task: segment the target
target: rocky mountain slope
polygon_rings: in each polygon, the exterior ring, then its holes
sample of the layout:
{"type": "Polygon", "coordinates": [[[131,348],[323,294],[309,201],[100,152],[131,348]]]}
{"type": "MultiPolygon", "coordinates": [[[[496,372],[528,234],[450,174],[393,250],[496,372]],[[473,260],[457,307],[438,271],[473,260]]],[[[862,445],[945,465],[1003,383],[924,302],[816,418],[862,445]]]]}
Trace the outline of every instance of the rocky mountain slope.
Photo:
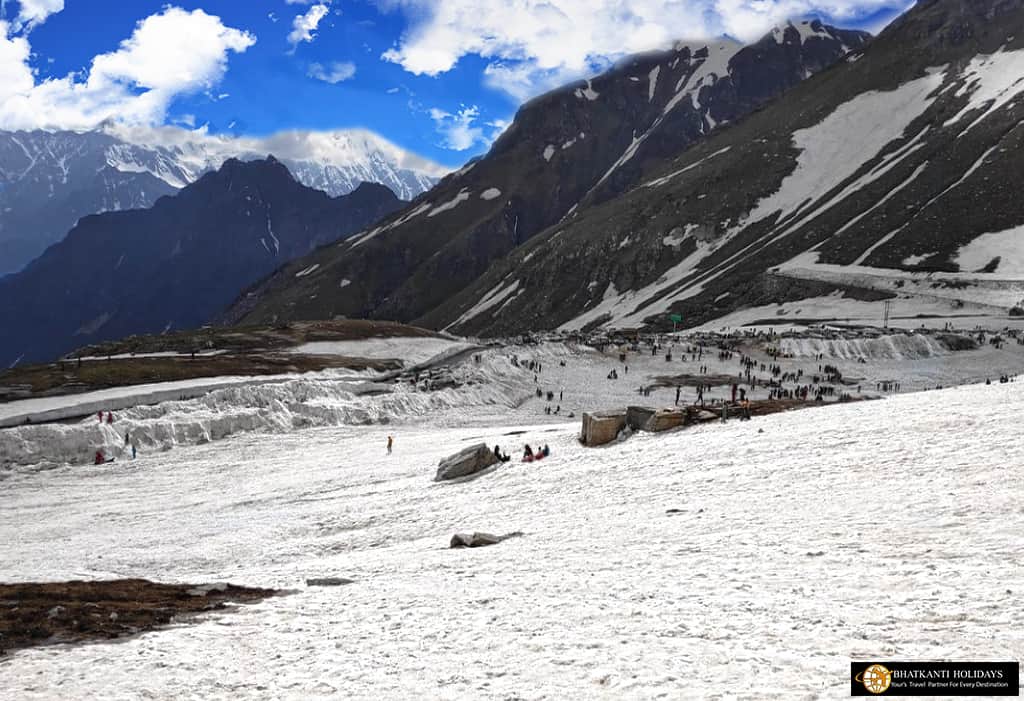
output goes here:
{"type": "Polygon", "coordinates": [[[383,185],[363,183],[349,194],[334,198],[296,182],[284,165],[273,158],[259,161],[228,160],[219,171],[208,173],[173,196],[159,199],[151,209],[112,212],[84,217],[63,241],[53,246],[19,273],[0,278],[0,329],[0,366],[50,358],[88,343],[140,333],[149,333],[200,326],[231,302],[240,291],[288,261],[351,234],[399,208],[404,203],[383,185]]]}
{"type": "Polygon", "coordinates": [[[749,47],[728,42],[677,44],[671,51],[635,57],[600,76],[559,89],[527,103],[484,158],[451,175],[399,213],[355,237],[346,246],[326,248],[285,268],[246,295],[229,313],[229,320],[266,321],[295,318],[331,318],[338,315],[400,319],[426,318],[477,279],[493,263],[549,227],[596,203],[613,199],[636,184],[648,168],[672,158],[726,124],[737,120],[866,43],[867,34],[837,30],[814,21],[783,26],[749,47]],[[295,274],[315,264],[317,272],[298,278],[295,274]]]}
{"type": "Polygon", "coordinates": [[[541,328],[671,326],[667,315],[678,312],[690,326],[752,306],[751,318],[771,319],[785,311],[777,304],[800,299],[836,318],[852,300],[891,299],[912,313],[944,315],[1005,314],[1024,299],[1024,202],[1017,185],[1024,174],[1024,3],[1018,0],[923,0],[860,53],[808,80],[765,109],[712,136],[678,158],[646,169],[638,185],[614,199],[584,208],[517,249],[458,296],[423,314],[419,322],[484,335],[541,328]]]}
{"type": "Polygon", "coordinates": [[[285,163],[301,183],[336,196],[353,191],[361,182],[383,183],[403,199],[410,199],[431,187],[445,171],[438,166],[417,157],[366,131],[352,130],[325,133],[287,132],[262,139],[216,136],[175,128],[132,128],[108,124],[89,132],[0,132],[0,275],[18,270],[52,244],[62,239],[81,217],[96,213],[149,207],[161,196],[171,194],[232,158],[255,160],[273,153],[285,163]]]}

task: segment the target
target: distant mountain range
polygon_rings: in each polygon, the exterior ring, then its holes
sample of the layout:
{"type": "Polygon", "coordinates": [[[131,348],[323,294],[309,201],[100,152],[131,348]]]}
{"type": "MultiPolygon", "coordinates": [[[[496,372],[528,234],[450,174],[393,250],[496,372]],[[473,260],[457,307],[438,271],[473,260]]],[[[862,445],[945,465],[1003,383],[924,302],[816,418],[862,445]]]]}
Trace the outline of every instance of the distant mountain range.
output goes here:
{"type": "MultiPolygon", "coordinates": [[[[435,188],[413,200],[407,208],[352,238],[346,246],[323,249],[281,271],[242,299],[228,315],[229,320],[265,321],[345,316],[417,320],[436,326],[452,322],[443,310],[492,266],[545,230],[553,234],[602,202],[615,201],[642,181],[646,173],[673,159],[777,98],[811,76],[863,47],[870,37],[862,32],[840,30],[815,21],[786,24],[748,47],[730,41],[678,43],[669,51],[633,57],[598,77],[563,87],[526,103],[486,156],[443,179],[435,188]],[[317,273],[297,279],[294,273],[317,264],[317,273]],[[341,278],[352,282],[341,289],[341,278]]],[[[523,328],[527,319],[501,328],[523,328]]],[[[562,259],[558,263],[578,267],[580,263],[562,259]]],[[[543,263],[532,259],[530,269],[543,263]]]]}
{"type": "Polygon", "coordinates": [[[271,158],[247,162],[231,159],[171,196],[160,198],[151,209],[110,212],[83,217],[69,234],[20,272],[0,278],[0,368],[14,363],[49,360],[76,347],[127,335],[199,327],[223,310],[242,290],[290,260],[350,235],[402,206],[403,202],[383,185],[363,183],[347,194],[334,198],[298,183],[280,161],[271,158]]]}
{"type": "Polygon", "coordinates": [[[18,270],[62,238],[81,217],[96,213],[149,207],[162,195],[171,194],[232,158],[255,160],[274,153],[302,183],[335,196],[351,192],[362,182],[381,182],[403,199],[410,199],[433,186],[446,170],[405,151],[366,130],[349,130],[333,132],[286,132],[262,139],[218,136],[171,127],[135,128],[107,124],[89,132],[0,132],[0,275],[18,270]]]}

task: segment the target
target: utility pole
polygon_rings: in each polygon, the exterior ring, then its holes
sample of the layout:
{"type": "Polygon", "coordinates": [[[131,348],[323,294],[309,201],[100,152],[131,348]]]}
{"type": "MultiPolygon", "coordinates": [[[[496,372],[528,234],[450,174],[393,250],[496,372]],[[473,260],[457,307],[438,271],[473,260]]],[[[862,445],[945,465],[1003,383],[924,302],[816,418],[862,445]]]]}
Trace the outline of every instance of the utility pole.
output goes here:
{"type": "Polygon", "coordinates": [[[884,305],[884,315],[883,328],[888,329],[888,324],[890,316],[891,307],[892,303],[891,300],[885,300],[884,305]]]}

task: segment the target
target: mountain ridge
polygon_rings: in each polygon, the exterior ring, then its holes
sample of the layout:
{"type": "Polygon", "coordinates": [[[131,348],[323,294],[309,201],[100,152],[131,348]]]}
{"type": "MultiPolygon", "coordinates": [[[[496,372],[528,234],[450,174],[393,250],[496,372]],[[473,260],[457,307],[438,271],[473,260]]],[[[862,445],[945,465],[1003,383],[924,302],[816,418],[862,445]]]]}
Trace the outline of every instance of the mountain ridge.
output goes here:
{"type": "Polygon", "coordinates": [[[227,160],[220,169],[206,173],[173,195],[160,197],[152,207],[84,216],[65,238],[19,272],[0,279],[0,326],[12,330],[0,339],[0,365],[48,359],[81,345],[128,335],[196,327],[208,322],[246,287],[286,262],[323,244],[339,240],[403,204],[386,186],[367,182],[346,195],[334,198],[299,183],[282,162],[272,156],[258,161],[227,160]]]}
{"type": "Polygon", "coordinates": [[[677,44],[669,51],[629,58],[601,76],[563,86],[525,104],[485,157],[443,178],[434,189],[412,201],[407,208],[337,248],[322,249],[303,261],[303,267],[318,264],[318,273],[296,281],[289,266],[251,291],[225,317],[228,322],[241,319],[264,322],[274,319],[352,317],[416,319],[448,300],[483,274],[491,263],[566,216],[599,185],[613,193],[634,183],[646,161],[676,154],[717,127],[779,95],[819,67],[834,62],[867,41],[867,34],[829,28],[819,22],[806,22],[802,31],[792,24],[748,47],[706,41],[698,46],[677,44]],[[748,56],[773,58],[772,83],[743,76],[760,64],[748,56]],[[337,288],[340,278],[351,281],[345,288],[337,288]]]}
{"type": "Polygon", "coordinates": [[[0,133],[0,275],[18,270],[59,240],[84,216],[100,212],[150,207],[160,196],[171,194],[232,157],[258,161],[273,152],[287,164],[301,182],[334,196],[348,193],[364,181],[382,182],[406,200],[431,187],[445,169],[410,153],[365,130],[344,130],[333,132],[283,132],[263,139],[219,136],[172,127],[130,127],[108,123],[88,132],[35,130],[0,133]]]}

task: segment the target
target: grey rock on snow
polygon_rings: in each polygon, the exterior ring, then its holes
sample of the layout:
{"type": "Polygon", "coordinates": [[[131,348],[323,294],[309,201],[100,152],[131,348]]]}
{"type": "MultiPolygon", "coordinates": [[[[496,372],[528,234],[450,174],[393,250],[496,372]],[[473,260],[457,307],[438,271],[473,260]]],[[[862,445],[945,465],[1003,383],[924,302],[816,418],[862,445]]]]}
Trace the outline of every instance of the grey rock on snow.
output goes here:
{"type": "Polygon", "coordinates": [[[467,448],[447,458],[441,460],[434,481],[444,481],[475,474],[497,463],[498,461],[492,450],[485,444],[478,444],[467,448]]]}

